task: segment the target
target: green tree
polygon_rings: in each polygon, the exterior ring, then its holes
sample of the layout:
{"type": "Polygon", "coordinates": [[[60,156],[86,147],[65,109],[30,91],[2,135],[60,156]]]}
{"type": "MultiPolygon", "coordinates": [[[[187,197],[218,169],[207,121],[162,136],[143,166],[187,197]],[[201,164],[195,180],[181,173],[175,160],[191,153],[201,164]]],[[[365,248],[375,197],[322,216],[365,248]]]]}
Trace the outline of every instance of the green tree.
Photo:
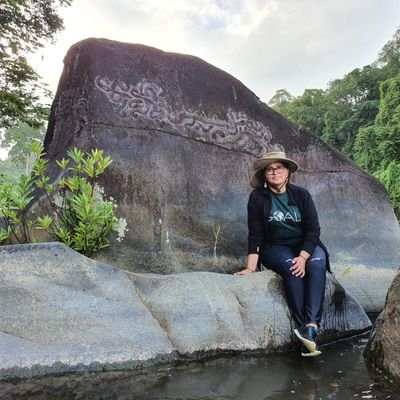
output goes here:
{"type": "Polygon", "coordinates": [[[379,100],[366,100],[355,105],[350,113],[345,107],[338,106],[331,103],[324,117],[324,127],[322,137],[326,142],[334,146],[351,158],[354,158],[354,144],[358,131],[364,127],[366,127],[373,123],[379,108],[379,100]]]}
{"type": "Polygon", "coordinates": [[[276,106],[280,106],[286,103],[291,102],[294,100],[294,96],[291,94],[285,89],[280,89],[275,92],[275,93],[273,97],[269,100],[268,105],[272,107],[276,106]]]}
{"type": "Polygon", "coordinates": [[[326,113],[324,117],[324,125],[322,137],[326,142],[334,146],[351,158],[354,158],[354,142],[359,129],[373,124],[378,111],[379,103],[379,83],[382,76],[381,72],[378,68],[368,65],[361,69],[355,69],[346,75],[341,79],[337,79],[330,82],[326,93],[327,99],[327,106],[326,113]]]}
{"type": "Polygon", "coordinates": [[[46,41],[53,40],[56,34],[63,29],[63,22],[57,13],[58,7],[71,5],[72,0],[2,0],[0,6],[0,127],[7,128],[12,126],[19,122],[25,122],[31,126],[40,126],[47,117],[48,107],[41,104],[40,99],[47,92],[44,85],[40,82],[39,77],[27,61],[26,56],[44,45],[46,41]]]}
{"type": "Polygon", "coordinates": [[[358,165],[369,173],[374,174],[379,168],[381,164],[382,160],[382,156],[379,150],[380,145],[382,141],[384,134],[384,128],[373,125],[374,126],[365,127],[360,129],[356,137],[355,144],[355,160],[358,165]]]}
{"type": "Polygon", "coordinates": [[[13,127],[6,130],[0,143],[0,147],[8,150],[8,157],[13,164],[19,169],[24,169],[26,174],[29,172],[32,166],[33,158],[31,150],[32,143],[35,141],[43,142],[45,132],[43,128],[34,128],[23,122],[13,127]]]}
{"type": "MultiPolygon", "coordinates": [[[[295,123],[302,126],[311,132],[318,136],[321,136],[324,125],[324,114],[326,110],[326,98],[324,91],[320,89],[306,89],[302,96],[295,97],[291,96],[282,97],[286,101],[278,101],[279,99],[274,96],[269,103],[272,107],[274,109],[295,123]]],[[[279,93],[285,93],[278,90],[276,95],[279,93]]]]}
{"type": "Polygon", "coordinates": [[[386,168],[391,161],[400,162],[400,75],[399,77],[390,79],[381,84],[381,99],[380,106],[375,125],[379,128],[383,128],[382,133],[382,140],[378,148],[382,158],[381,168],[386,168]]]}
{"type": "Polygon", "coordinates": [[[400,73],[400,27],[398,27],[393,36],[392,39],[387,42],[381,50],[375,63],[381,70],[384,78],[381,80],[385,80],[389,78],[394,77],[400,73]]]}
{"type": "Polygon", "coordinates": [[[399,195],[400,173],[400,76],[398,77],[389,79],[383,82],[380,87],[381,97],[379,112],[376,117],[374,125],[362,129],[358,132],[355,144],[355,158],[358,164],[374,175],[383,182],[388,192],[397,215],[400,215],[400,200],[399,195]]]}
{"type": "Polygon", "coordinates": [[[376,174],[377,178],[384,184],[387,189],[395,212],[398,219],[400,218],[400,162],[391,161],[388,165],[384,170],[380,171],[376,174]]]}

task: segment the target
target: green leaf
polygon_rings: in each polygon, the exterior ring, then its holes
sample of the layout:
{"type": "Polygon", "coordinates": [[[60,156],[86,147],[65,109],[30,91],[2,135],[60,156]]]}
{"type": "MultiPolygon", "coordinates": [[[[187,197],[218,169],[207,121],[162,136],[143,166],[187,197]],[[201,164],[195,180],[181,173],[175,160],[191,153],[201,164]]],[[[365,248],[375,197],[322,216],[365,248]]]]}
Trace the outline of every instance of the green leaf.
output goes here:
{"type": "Polygon", "coordinates": [[[77,165],[81,163],[84,156],[84,153],[79,149],[75,147],[71,150],[68,150],[67,153],[68,155],[77,165]]]}
{"type": "Polygon", "coordinates": [[[83,170],[88,176],[92,178],[95,177],[96,173],[95,168],[95,161],[93,158],[89,157],[83,160],[83,170]]]}
{"type": "Polygon", "coordinates": [[[51,216],[47,215],[46,215],[42,217],[38,217],[36,220],[36,228],[38,229],[42,229],[46,230],[50,228],[50,227],[53,222],[53,218],[51,216]]]}
{"type": "Polygon", "coordinates": [[[41,142],[36,140],[31,143],[31,150],[34,155],[38,158],[42,157],[45,153],[43,152],[44,148],[41,142]]]}
{"type": "Polygon", "coordinates": [[[57,165],[63,170],[66,170],[68,168],[69,162],[70,160],[63,158],[63,159],[59,161],[60,160],[56,160],[57,165]]]}
{"type": "Polygon", "coordinates": [[[87,187],[87,182],[85,178],[83,177],[77,176],[75,175],[64,179],[65,185],[66,187],[73,192],[81,190],[86,187],[87,187]]]}
{"type": "Polygon", "coordinates": [[[11,227],[6,228],[8,229],[1,228],[0,231],[0,242],[4,242],[4,241],[9,239],[11,237],[12,233],[11,227]]]}

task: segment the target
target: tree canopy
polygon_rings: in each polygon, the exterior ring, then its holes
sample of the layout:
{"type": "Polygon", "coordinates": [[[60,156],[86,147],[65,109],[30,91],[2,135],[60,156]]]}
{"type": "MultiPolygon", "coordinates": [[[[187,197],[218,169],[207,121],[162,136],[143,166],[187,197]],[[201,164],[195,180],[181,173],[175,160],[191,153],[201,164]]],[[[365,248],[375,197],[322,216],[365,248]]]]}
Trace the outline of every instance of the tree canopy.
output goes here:
{"type": "Polygon", "coordinates": [[[57,13],[60,6],[69,6],[73,0],[2,0],[0,4],[0,128],[9,128],[20,122],[25,122],[31,126],[39,127],[47,117],[48,107],[41,104],[41,99],[46,92],[44,84],[40,82],[39,76],[28,63],[26,56],[44,45],[48,40],[54,40],[56,34],[63,29],[63,22],[57,13]]]}
{"type": "Polygon", "coordinates": [[[20,170],[25,170],[25,174],[30,170],[32,161],[31,152],[32,142],[36,141],[43,142],[45,133],[43,128],[38,128],[32,127],[23,122],[11,128],[10,128],[5,131],[0,147],[8,150],[8,159],[20,170]]]}

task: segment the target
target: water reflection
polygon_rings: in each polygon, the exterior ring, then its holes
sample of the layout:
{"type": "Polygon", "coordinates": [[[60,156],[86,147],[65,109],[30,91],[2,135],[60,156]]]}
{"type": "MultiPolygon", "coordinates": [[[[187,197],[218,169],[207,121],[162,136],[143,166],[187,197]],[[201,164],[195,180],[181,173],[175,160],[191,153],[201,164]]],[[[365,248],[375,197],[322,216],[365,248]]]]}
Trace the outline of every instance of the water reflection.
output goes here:
{"type": "Polygon", "coordinates": [[[233,400],[244,399],[248,400],[305,399],[309,400],[330,399],[342,400],[357,399],[382,399],[400,400],[400,392],[387,379],[366,368],[362,355],[367,341],[367,335],[323,347],[323,355],[313,359],[305,359],[294,353],[261,357],[250,357],[238,356],[226,359],[218,359],[178,366],[173,368],[163,367],[143,372],[92,373],[0,383],[0,399],[99,399],[188,400],[233,400]]]}

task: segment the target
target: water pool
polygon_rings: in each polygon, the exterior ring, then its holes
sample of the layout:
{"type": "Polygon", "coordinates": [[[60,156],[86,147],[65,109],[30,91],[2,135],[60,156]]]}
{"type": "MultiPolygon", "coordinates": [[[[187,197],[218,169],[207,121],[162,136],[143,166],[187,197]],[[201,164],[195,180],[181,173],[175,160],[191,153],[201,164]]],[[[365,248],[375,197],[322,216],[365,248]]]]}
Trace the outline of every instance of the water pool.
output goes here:
{"type": "Polygon", "coordinates": [[[362,354],[368,339],[369,333],[322,347],[323,353],[320,357],[305,359],[296,353],[250,356],[234,356],[172,366],[161,366],[141,371],[107,372],[72,374],[62,376],[0,382],[0,399],[26,400],[57,399],[97,399],[190,400],[250,400],[305,399],[309,400],[330,399],[342,400],[357,399],[382,399],[400,400],[400,389],[378,372],[367,367],[362,354]]]}

